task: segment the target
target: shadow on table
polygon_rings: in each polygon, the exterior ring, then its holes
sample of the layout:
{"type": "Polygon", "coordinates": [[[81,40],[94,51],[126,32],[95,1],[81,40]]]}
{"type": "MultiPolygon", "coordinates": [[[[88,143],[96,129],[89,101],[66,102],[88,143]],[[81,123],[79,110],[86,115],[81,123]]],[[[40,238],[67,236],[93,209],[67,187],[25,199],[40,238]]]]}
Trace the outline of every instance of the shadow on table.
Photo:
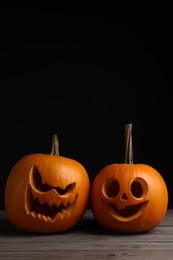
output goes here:
{"type": "MultiPolygon", "coordinates": [[[[54,232],[56,233],[40,233],[28,232],[20,230],[16,228],[12,225],[8,219],[0,219],[0,236],[22,236],[29,237],[35,235],[35,236],[56,235],[64,235],[62,234],[70,235],[74,233],[78,234],[81,233],[92,235],[92,234],[95,235],[95,234],[100,235],[129,235],[127,234],[123,234],[115,232],[116,231],[107,230],[100,226],[100,225],[96,220],[95,218],[91,217],[87,218],[83,218],[72,228],[66,231],[60,233],[54,232]]],[[[152,230],[148,232],[146,233],[149,233],[153,232],[152,230]]],[[[141,235],[139,234],[141,233],[137,234],[135,235],[141,235]]]]}

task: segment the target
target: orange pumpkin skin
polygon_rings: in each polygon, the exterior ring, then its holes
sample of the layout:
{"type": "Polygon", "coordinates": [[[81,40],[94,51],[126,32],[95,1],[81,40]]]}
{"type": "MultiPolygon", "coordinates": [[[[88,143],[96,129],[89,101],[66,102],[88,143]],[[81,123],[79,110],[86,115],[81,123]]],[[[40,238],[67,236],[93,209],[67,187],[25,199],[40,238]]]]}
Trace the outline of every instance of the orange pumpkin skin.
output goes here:
{"type": "Polygon", "coordinates": [[[24,157],[15,164],[10,173],[7,180],[5,190],[5,208],[10,222],[17,228],[28,232],[45,233],[63,232],[75,226],[84,214],[87,207],[90,189],[90,181],[87,173],[84,167],[78,162],[72,159],[61,156],[41,154],[32,154],[24,157]]]}
{"type": "Polygon", "coordinates": [[[122,233],[135,233],[148,231],[157,226],[162,220],[166,214],[168,203],[168,192],[167,187],[161,175],[152,167],[144,164],[118,164],[114,163],[105,167],[96,175],[91,188],[91,205],[93,214],[98,222],[106,229],[122,233]]]}

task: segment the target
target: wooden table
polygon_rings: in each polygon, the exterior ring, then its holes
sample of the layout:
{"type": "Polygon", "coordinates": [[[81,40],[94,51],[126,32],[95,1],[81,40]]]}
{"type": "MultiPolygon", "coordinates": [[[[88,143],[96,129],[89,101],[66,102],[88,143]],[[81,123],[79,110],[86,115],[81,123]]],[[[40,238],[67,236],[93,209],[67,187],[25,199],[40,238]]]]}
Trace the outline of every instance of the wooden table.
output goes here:
{"type": "Polygon", "coordinates": [[[19,260],[32,259],[32,260],[69,259],[77,259],[81,260],[85,259],[89,260],[102,259],[118,259],[122,260],[126,259],[141,260],[145,259],[150,260],[173,260],[173,209],[168,209],[167,213],[163,221],[156,228],[149,232],[140,234],[119,234],[104,230],[98,224],[94,218],[90,209],[88,209],[85,214],[84,217],[76,227],[69,231],[59,234],[49,234],[45,235],[41,234],[28,234],[15,229],[9,222],[4,210],[0,210],[0,260],[8,259],[19,260]]]}

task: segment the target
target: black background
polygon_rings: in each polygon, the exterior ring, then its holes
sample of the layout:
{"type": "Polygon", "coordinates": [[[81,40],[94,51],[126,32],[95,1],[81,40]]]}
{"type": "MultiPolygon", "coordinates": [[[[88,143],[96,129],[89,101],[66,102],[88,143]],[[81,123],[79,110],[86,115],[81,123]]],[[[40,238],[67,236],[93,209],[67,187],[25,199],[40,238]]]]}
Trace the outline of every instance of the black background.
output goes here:
{"type": "Polygon", "coordinates": [[[172,167],[172,117],[171,110],[172,102],[171,85],[169,80],[171,56],[171,37],[172,31],[167,11],[169,7],[163,5],[158,7],[133,3],[129,1],[127,6],[120,8],[115,8],[114,12],[90,13],[58,12],[55,7],[51,9],[41,8],[8,8],[0,10],[1,38],[0,60],[1,68],[0,89],[1,93],[0,128],[1,165],[0,169],[0,208],[4,208],[4,192],[6,180],[12,167],[21,157],[31,153],[50,153],[53,133],[58,133],[61,155],[75,159],[83,164],[92,180],[99,170],[107,164],[124,162],[124,129],[126,124],[132,123],[134,163],[144,163],[150,165],[160,172],[168,186],[169,194],[169,207],[173,207],[173,195],[172,184],[173,180],[172,167]]]}

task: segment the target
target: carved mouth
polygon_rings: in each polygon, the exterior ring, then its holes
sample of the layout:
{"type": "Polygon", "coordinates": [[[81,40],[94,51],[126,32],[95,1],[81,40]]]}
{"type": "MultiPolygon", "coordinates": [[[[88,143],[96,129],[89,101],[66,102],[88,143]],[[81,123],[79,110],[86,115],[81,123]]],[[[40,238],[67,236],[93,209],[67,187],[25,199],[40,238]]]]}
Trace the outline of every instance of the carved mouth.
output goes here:
{"type": "MultiPolygon", "coordinates": [[[[65,217],[69,217],[75,206],[77,201],[78,195],[78,194],[73,198],[70,199],[66,198],[58,198],[56,201],[52,202],[49,200],[47,200],[47,196],[44,194],[37,197],[36,196],[35,192],[33,192],[29,185],[27,193],[27,206],[26,210],[28,215],[30,215],[34,218],[39,218],[37,219],[43,220],[47,222],[49,221],[53,222],[58,219],[61,220],[65,217]]],[[[50,193],[49,196],[50,198],[50,193]]]]}
{"type": "Polygon", "coordinates": [[[107,202],[103,200],[104,204],[105,205],[107,209],[113,217],[122,221],[128,221],[137,217],[141,215],[145,207],[147,206],[148,202],[148,201],[143,202],[139,204],[128,206],[123,207],[125,208],[118,208],[117,205],[110,203],[107,202]]]}

